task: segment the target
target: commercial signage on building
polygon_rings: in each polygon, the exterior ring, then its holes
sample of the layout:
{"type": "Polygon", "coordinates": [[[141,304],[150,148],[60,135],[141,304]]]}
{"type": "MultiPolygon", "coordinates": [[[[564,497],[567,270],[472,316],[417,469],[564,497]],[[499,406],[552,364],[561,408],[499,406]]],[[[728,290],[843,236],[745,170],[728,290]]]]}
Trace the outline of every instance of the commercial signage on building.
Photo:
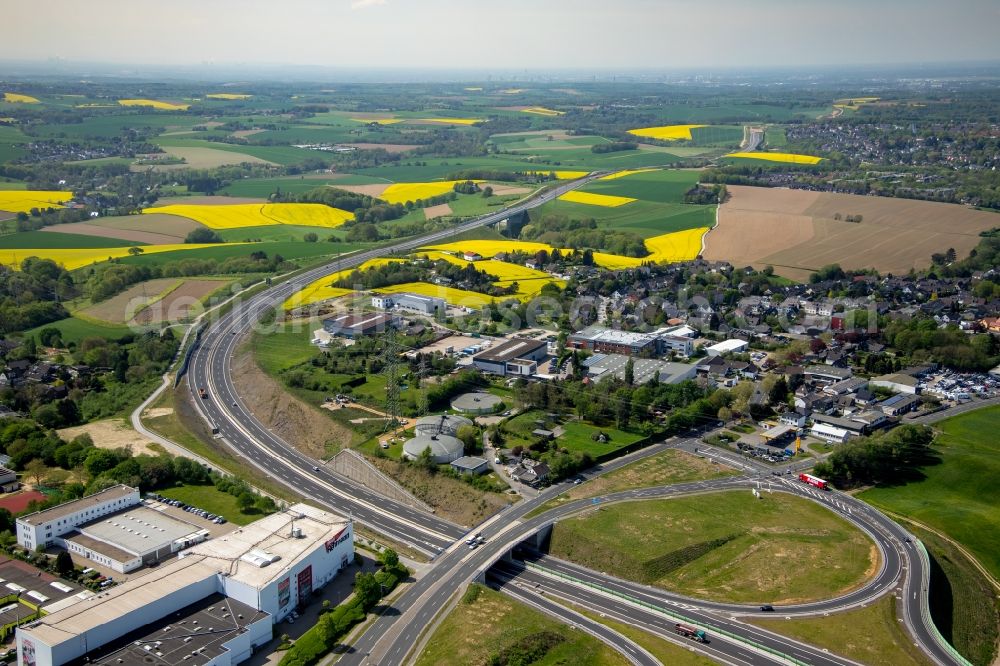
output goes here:
{"type": "Polygon", "coordinates": [[[326,552],[330,552],[341,543],[347,540],[350,536],[350,531],[349,526],[343,529],[330,539],[325,542],[326,552]]]}
{"type": "Polygon", "coordinates": [[[279,609],[284,607],[290,602],[290,578],[287,577],[278,583],[278,593],[279,609]]]}
{"type": "Polygon", "coordinates": [[[298,574],[297,579],[299,604],[312,593],[312,568],[310,564],[302,571],[298,574]]]}
{"type": "Polygon", "coordinates": [[[22,663],[26,666],[36,666],[37,664],[34,645],[29,639],[25,638],[22,641],[22,663]]]}

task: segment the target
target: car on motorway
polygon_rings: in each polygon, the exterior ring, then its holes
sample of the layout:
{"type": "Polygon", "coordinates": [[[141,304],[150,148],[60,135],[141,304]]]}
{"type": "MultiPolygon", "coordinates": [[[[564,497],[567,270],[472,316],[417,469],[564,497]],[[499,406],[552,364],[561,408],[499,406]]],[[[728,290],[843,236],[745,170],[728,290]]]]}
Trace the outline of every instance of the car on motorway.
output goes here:
{"type": "Polygon", "coordinates": [[[760,606],[760,611],[765,612],[774,612],[775,609],[774,609],[773,605],[767,604],[760,606]]]}
{"type": "Polygon", "coordinates": [[[320,469],[318,466],[312,466],[312,470],[317,472],[321,470],[320,469]]]}

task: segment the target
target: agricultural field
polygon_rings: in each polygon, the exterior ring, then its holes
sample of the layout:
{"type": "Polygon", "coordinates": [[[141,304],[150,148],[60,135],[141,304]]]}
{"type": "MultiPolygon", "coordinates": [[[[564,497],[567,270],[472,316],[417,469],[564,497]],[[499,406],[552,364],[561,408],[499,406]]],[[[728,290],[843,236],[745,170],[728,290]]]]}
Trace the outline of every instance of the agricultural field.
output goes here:
{"type": "Polygon", "coordinates": [[[692,131],[694,129],[705,127],[705,125],[670,125],[666,126],[662,126],[632,129],[627,132],[636,136],[664,141],[668,141],[685,140],[689,141],[693,140],[692,131]]]}
{"type": "Polygon", "coordinates": [[[226,279],[192,279],[160,278],[133,285],[126,290],[106,300],[83,309],[75,314],[79,317],[112,324],[133,325],[146,325],[189,320],[193,316],[201,313],[203,301],[215,292],[229,285],[233,281],[226,279]]]}
{"type": "Polygon", "coordinates": [[[880,508],[921,523],[950,537],[969,550],[994,578],[1000,580],[1000,491],[994,482],[1000,472],[1000,443],[994,435],[1000,427],[1000,407],[987,407],[945,420],[937,425],[941,432],[934,445],[942,463],[921,469],[926,478],[900,486],[872,488],[861,493],[860,497],[880,508]],[[977,470],[977,474],[969,474],[968,470],[977,470]]]}
{"type": "Polygon", "coordinates": [[[826,264],[838,263],[845,269],[873,268],[882,273],[905,274],[911,269],[922,269],[931,265],[931,254],[953,247],[960,258],[965,257],[981,240],[979,234],[998,226],[995,214],[957,205],[924,201],[783,189],[729,186],[730,199],[719,208],[719,225],[705,236],[705,259],[728,261],[734,265],[773,266],[777,274],[795,280],[806,280],[810,274],[826,264]],[[846,222],[847,215],[861,217],[861,222],[846,222]]]}
{"type": "MultiPolygon", "coordinates": [[[[153,244],[163,244],[157,238],[165,237],[171,239],[167,243],[180,243],[193,230],[201,228],[200,224],[191,219],[147,210],[143,215],[113,216],[93,219],[86,223],[73,224],[74,233],[81,233],[99,235],[111,239],[136,240],[153,244]],[[80,231],[80,227],[91,227],[94,231],[80,231]]],[[[66,225],[48,228],[55,231],[66,225]]]]}
{"type": "Polygon", "coordinates": [[[16,190],[0,190],[0,211],[15,212],[28,212],[32,209],[62,208],[64,203],[72,199],[74,193],[62,191],[16,190]]]}
{"type": "Polygon", "coordinates": [[[205,95],[206,98],[211,99],[218,99],[230,101],[239,100],[241,101],[250,99],[254,96],[249,94],[225,93],[210,93],[205,95]]]}
{"type": "Polygon", "coordinates": [[[172,204],[146,209],[150,213],[174,215],[191,219],[211,229],[231,229],[275,225],[290,225],[335,228],[354,217],[352,213],[321,204],[293,203],[261,204],[246,204],[220,205],[172,204]]]}
{"type": "Polygon", "coordinates": [[[189,104],[180,104],[158,100],[144,99],[119,99],[118,104],[125,107],[150,107],[158,110],[173,111],[186,111],[190,106],[189,104]]]}
{"type": "Polygon", "coordinates": [[[560,201],[612,208],[616,208],[636,201],[635,198],[595,193],[575,190],[562,195],[557,199],[560,201]]]}
{"type": "Polygon", "coordinates": [[[780,152],[762,152],[738,152],[730,153],[724,156],[725,159],[731,159],[761,162],[775,162],[791,164],[808,165],[816,165],[825,158],[815,156],[780,152]]]}
{"type": "Polygon", "coordinates": [[[764,494],[760,500],[743,491],[727,491],[694,497],[613,504],[556,524],[551,539],[551,554],[632,580],[700,598],[739,603],[793,603],[830,598],[859,587],[878,569],[878,551],[867,536],[827,509],[805,499],[781,493],[764,494]]]}
{"type": "Polygon", "coordinates": [[[430,637],[426,647],[416,660],[416,666],[458,666],[493,663],[490,659],[516,650],[523,645],[537,645],[541,640],[550,645],[543,655],[530,663],[540,666],[553,666],[557,664],[572,664],[576,666],[623,666],[628,663],[619,653],[586,633],[569,627],[530,607],[483,586],[472,584],[430,637]]]}
{"type": "Polygon", "coordinates": [[[68,270],[73,270],[112,259],[130,257],[135,251],[143,258],[151,254],[161,253],[188,252],[200,249],[218,247],[211,244],[169,244],[171,245],[128,246],[93,248],[34,248],[0,249],[0,264],[16,268],[25,258],[33,256],[54,261],[68,270]]]}
{"type": "Polygon", "coordinates": [[[434,182],[403,182],[391,184],[386,187],[378,194],[374,196],[393,204],[402,203],[439,196],[453,191],[455,184],[465,181],[438,181],[434,182]]]}
{"type": "MultiPolygon", "coordinates": [[[[38,231],[25,231],[0,236],[0,249],[17,249],[27,247],[41,249],[92,248],[104,248],[108,247],[108,241],[104,238],[83,233],[78,233],[78,223],[46,227],[38,231]]],[[[117,241],[114,245],[131,246],[145,244],[141,241],[133,240],[129,241],[117,241]]]]}
{"type": "Polygon", "coordinates": [[[145,165],[135,165],[134,170],[143,170],[150,168],[155,171],[164,170],[175,170],[187,168],[198,169],[207,169],[241,163],[275,165],[275,163],[252,155],[209,147],[190,147],[162,146],[167,155],[184,161],[179,164],[154,164],[149,167],[145,165]]]}
{"type": "MultiPolygon", "coordinates": [[[[26,143],[29,139],[16,128],[3,125],[0,125],[0,163],[7,162],[18,158],[24,155],[24,149],[19,144],[26,143]]],[[[4,183],[0,183],[0,189],[4,189],[3,187],[4,183]]]]}
{"type": "Polygon", "coordinates": [[[3,92],[3,101],[9,103],[32,104],[36,104],[41,103],[39,99],[30,95],[8,92],[3,92]]]}

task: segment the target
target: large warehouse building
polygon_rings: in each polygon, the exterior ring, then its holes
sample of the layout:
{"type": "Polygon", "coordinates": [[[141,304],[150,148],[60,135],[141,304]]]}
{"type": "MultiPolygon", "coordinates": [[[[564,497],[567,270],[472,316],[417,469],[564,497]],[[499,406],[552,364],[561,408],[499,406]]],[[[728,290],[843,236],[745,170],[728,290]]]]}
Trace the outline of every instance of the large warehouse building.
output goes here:
{"type": "Polygon", "coordinates": [[[271,640],[272,626],[335,577],[353,558],[353,525],[348,521],[302,503],[264,518],[224,536],[183,551],[178,558],[128,582],[18,628],[17,637],[19,663],[32,666],[55,666],[76,661],[106,664],[190,664],[200,666],[232,666],[248,658],[255,648],[271,640]]]}
{"type": "Polygon", "coordinates": [[[473,357],[473,365],[481,371],[504,376],[511,375],[530,376],[536,374],[538,362],[547,356],[547,342],[514,337],[485,352],[480,353],[473,357]]]}
{"type": "Polygon", "coordinates": [[[19,518],[16,522],[18,544],[25,548],[57,546],[118,572],[127,573],[167,557],[207,538],[209,532],[164,513],[147,508],[141,504],[138,490],[124,485],[117,485],[97,493],[19,518]]]}

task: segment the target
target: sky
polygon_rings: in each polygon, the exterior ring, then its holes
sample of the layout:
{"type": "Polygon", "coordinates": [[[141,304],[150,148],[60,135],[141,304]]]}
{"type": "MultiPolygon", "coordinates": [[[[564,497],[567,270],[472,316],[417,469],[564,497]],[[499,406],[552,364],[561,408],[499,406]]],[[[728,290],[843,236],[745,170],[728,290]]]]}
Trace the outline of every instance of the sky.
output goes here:
{"type": "Polygon", "coordinates": [[[861,64],[900,64],[1000,60],[1000,0],[990,0],[560,0],[169,0],[3,0],[6,27],[0,42],[0,60],[94,62],[139,65],[313,65],[338,68],[438,68],[492,71],[526,69],[656,69],[800,67],[861,64]]]}

